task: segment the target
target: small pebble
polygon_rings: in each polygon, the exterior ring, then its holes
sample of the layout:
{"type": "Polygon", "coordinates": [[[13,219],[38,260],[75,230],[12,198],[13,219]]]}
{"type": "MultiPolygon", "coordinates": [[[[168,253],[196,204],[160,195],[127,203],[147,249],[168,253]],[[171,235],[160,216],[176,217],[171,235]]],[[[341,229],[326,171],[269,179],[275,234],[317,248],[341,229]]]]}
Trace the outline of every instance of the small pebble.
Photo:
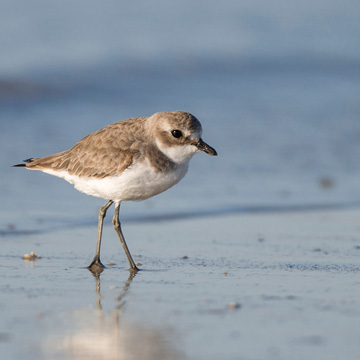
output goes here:
{"type": "Polygon", "coordinates": [[[187,256],[183,256],[182,259],[185,259],[183,260],[190,258],[187,256]]]}
{"type": "Polygon", "coordinates": [[[319,183],[320,187],[324,188],[325,189],[329,189],[334,187],[335,185],[334,180],[332,178],[328,177],[323,177],[319,179],[319,183]]]}
{"type": "Polygon", "coordinates": [[[23,257],[24,260],[27,261],[33,261],[37,259],[39,259],[42,257],[38,255],[37,256],[34,252],[30,252],[30,254],[25,254],[23,257]]]}
{"type": "Polygon", "coordinates": [[[108,265],[106,266],[111,266],[109,267],[114,266],[116,265],[116,264],[112,262],[110,262],[106,264],[108,265]]]}
{"type": "Polygon", "coordinates": [[[228,307],[231,310],[236,310],[241,308],[241,304],[240,304],[236,302],[229,302],[228,307]]]}

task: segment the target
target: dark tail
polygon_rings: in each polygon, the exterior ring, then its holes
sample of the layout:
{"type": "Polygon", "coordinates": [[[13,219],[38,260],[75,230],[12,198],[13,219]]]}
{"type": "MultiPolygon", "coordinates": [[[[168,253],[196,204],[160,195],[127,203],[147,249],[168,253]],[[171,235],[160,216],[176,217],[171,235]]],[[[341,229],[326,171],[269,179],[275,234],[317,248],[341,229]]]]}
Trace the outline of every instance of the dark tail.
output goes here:
{"type": "Polygon", "coordinates": [[[31,163],[34,159],[32,158],[28,158],[30,159],[23,160],[24,164],[18,164],[11,166],[14,167],[26,167],[27,162],[28,163],[31,163]]]}

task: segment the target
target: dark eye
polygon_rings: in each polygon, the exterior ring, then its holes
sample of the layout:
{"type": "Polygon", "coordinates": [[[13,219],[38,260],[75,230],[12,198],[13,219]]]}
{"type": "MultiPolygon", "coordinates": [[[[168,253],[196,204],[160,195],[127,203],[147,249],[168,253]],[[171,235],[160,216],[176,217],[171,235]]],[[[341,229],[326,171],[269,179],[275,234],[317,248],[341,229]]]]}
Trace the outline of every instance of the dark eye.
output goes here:
{"type": "Polygon", "coordinates": [[[171,133],[173,136],[173,137],[178,138],[182,137],[183,135],[181,131],[179,130],[172,130],[171,133]]]}

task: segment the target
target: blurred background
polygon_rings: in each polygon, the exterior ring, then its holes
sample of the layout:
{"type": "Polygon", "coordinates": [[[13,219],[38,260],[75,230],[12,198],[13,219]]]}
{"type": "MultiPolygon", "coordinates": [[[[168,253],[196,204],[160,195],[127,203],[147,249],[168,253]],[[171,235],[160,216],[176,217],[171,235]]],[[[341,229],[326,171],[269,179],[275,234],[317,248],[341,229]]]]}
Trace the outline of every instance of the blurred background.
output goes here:
{"type": "Polygon", "coordinates": [[[217,159],[200,153],[193,158],[188,175],[180,184],[164,194],[144,202],[123,204],[124,218],[129,220],[154,215],[191,213],[195,215],[270,208],[355,205],[360,201],[360,39],[359,2],[354,0],[254,1],[144,1],[78,0],[48,1],[2,0],[0,4],[0,149],[1,184],[0,231],[4,235],[55,228],[67,225],[96,224],[98,208],[105,202],[79,193],[63,180],[43,174],[9,167],[29,157],[40,157],[68,149],[86,135],[108,124],[130,117],[147,116],[159,111],[183,110],[191,112],[203,123],[203,139],[219,152],[217,159]]]}

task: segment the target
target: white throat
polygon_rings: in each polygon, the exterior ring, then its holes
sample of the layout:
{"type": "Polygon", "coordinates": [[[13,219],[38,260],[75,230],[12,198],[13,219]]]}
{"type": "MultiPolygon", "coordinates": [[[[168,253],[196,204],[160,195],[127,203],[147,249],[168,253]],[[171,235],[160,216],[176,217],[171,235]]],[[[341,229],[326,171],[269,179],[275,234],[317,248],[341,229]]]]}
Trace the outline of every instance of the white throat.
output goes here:
{"type": "Polygon", "coordinates": [[[173,146],[168,147],[163,145],[157,138],[156,140],[156,144],[161,151],[169,158],[174,162],[177,164],[183,164],[190,161],[191,157],[199,150],[193,145],[189,144],[185,145],[173,146]]]}

